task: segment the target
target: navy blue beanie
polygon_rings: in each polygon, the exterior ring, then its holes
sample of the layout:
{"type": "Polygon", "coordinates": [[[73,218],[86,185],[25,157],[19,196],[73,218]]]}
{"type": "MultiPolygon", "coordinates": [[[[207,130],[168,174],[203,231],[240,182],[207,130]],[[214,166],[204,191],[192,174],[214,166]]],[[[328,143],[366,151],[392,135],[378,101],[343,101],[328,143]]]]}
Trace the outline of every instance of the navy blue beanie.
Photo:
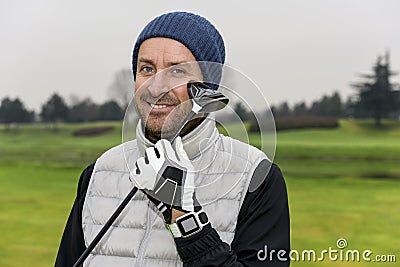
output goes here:
{"type": "Polygon", "coordinates": [[[139,48],[143,41],[155,37],[163,37],[173,39],[180,42],[190,50],[197,61],[213,62],[221,64],[214,64],[200,63],[200,67],[202,71],[204,80],[209,84],[211,88],[217,90],[222,74],[222,65],[225,61],[225,47],[222,37],[216,28],[206,19],[196,14],[185,12],[171,12],[157,17],[147,24],[140,34],[135,44],[132,57],[132,68],[134,77],[136,81],[137,60],[139,48]]]}

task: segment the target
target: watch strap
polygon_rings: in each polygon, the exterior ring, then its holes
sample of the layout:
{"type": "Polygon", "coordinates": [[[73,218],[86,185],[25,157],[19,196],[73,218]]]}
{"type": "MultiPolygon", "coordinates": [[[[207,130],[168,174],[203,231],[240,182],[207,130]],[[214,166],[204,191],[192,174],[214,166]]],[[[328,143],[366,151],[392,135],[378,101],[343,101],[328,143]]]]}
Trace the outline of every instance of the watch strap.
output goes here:
{"type": "Polygon", "coordinates": [[[203,229],[203,227],[210,223],[208,219],[207,215],[204,210],[200,210],[199,212],[190,212],[176,219],[176,222],[172,224],[167,224],[167,227],[171,234],[174,238],[185,237],[183,238],[188,237],[195,234],[199,232],[203,229]],[[197,230],[191,233],[186,235],[182,233],[178,225],[179,223],[180,225],[181,221],[185,221],[188,217],[194,218],[195,219],[198,226],[197,230]]]}
{"type": "Polygon", "coordinates": [[[175,223],[171,224],[167,224],[167,227],[170,232],[171,235],[175,238],[183,237],[182,236],[181,231],[179,229],[177,224],[175,223]]]}

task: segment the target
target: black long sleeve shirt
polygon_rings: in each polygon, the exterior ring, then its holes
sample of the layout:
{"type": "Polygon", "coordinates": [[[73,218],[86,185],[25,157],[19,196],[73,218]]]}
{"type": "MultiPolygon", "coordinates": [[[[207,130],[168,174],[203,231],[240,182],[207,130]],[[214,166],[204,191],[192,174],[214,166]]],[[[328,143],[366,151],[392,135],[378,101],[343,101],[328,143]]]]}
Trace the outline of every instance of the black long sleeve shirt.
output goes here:
{"type": "MultiPolygon", "coordinates": [[[[289,266],[290,234],[289,212],[286,187],[284,179],[278,165],[272,164],[268,174],[260,174],[266,177],[253,177],[261,173],[256,171],[251,179],[261,181],[256,190],[247,192],[239,213],[235,235],[231,245],[222,241],[213,226],[208,226],[198,233],[187,238],[174,238],[177,249],[185,267],[216,266],[236,267],[245,266],[289,266]]],[[[56,267],[69,267],[73,265],[86,248],[82,228],[82,211],[86,193],[94,165],[94,163],[85,169],[81,175],[78,186],[77,194],[62,237],[55,264],[56,267]]]]}

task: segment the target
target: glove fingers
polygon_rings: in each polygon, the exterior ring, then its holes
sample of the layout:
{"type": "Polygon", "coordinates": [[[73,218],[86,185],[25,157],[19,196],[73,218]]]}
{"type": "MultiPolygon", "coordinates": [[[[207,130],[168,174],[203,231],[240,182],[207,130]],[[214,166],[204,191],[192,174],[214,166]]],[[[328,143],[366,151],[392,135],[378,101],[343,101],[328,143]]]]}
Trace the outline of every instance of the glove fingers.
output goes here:
{"type": "Polygon", "coordinates": [[[134,174],[138,175],[142,172],[141,171],[136,161],[135,165],[135,169],[133,171],[134,174]]]}
{"type": "Polygon", "coordinates": [[[143,189],[145,188],[149,189],[153,189],[155,184],[156,178],[156,174],[157,174],[154,170],[150,165],[146,163],[146,159],[147,158],[144,157],[140,158],[136,161],[136,167],[133,173],[132,174],[139,188],[143,189]]]}
{"type": "Polygon", "coordinates": [[[177,162],[179,161],[173,148],[171,144],[168,140],[164,139],[161,139],[161,140],[157,142],[155,146],[160,152],[160,154],[162,154],[166,155],[166,157],[175,162],[177,162]]]}
{"type": "Polygon", "coordinates": [[[163,165],[165,160],[164,155],[156,152],[156,149],[158,148],[152,147],[148,148],[147,147],[146,152],[147,158],[149,162],[157,174],[159,172],[163,165]]]}
{"type": "Polygon", "coordinates": [[[153,161],[156,161],[160,159],[161,158],[157,157],[155,150],[157,148],[151,147],[150,147],[146,149],[145,152],[147,156],[150,163],[153,161]]]}
{"type": "Polygon", "coordinates": [[[146,158],[143,157],[139,158],[136,162],[137,169],[138,167],[140,171],[142,171],[146,169],[147,168],[146,165],[147,165],[145,161],[145,159],[146,158]]]}

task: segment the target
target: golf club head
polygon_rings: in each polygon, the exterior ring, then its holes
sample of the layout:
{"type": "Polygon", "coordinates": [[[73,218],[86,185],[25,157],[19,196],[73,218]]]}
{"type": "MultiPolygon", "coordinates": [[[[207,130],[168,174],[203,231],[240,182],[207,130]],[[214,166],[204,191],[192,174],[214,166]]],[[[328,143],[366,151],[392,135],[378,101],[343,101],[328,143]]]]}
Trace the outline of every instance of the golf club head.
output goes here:
{"type": "Polygon", "coordinates": [[[189,96],[201,109],[196,112],[208,113],[217,111],[222,109],[229,103],[229,99],[221,93],[215,90],[213,90],[205,84],[201,82],[190,81],[187,85],[188,92],[189,96]]]}

